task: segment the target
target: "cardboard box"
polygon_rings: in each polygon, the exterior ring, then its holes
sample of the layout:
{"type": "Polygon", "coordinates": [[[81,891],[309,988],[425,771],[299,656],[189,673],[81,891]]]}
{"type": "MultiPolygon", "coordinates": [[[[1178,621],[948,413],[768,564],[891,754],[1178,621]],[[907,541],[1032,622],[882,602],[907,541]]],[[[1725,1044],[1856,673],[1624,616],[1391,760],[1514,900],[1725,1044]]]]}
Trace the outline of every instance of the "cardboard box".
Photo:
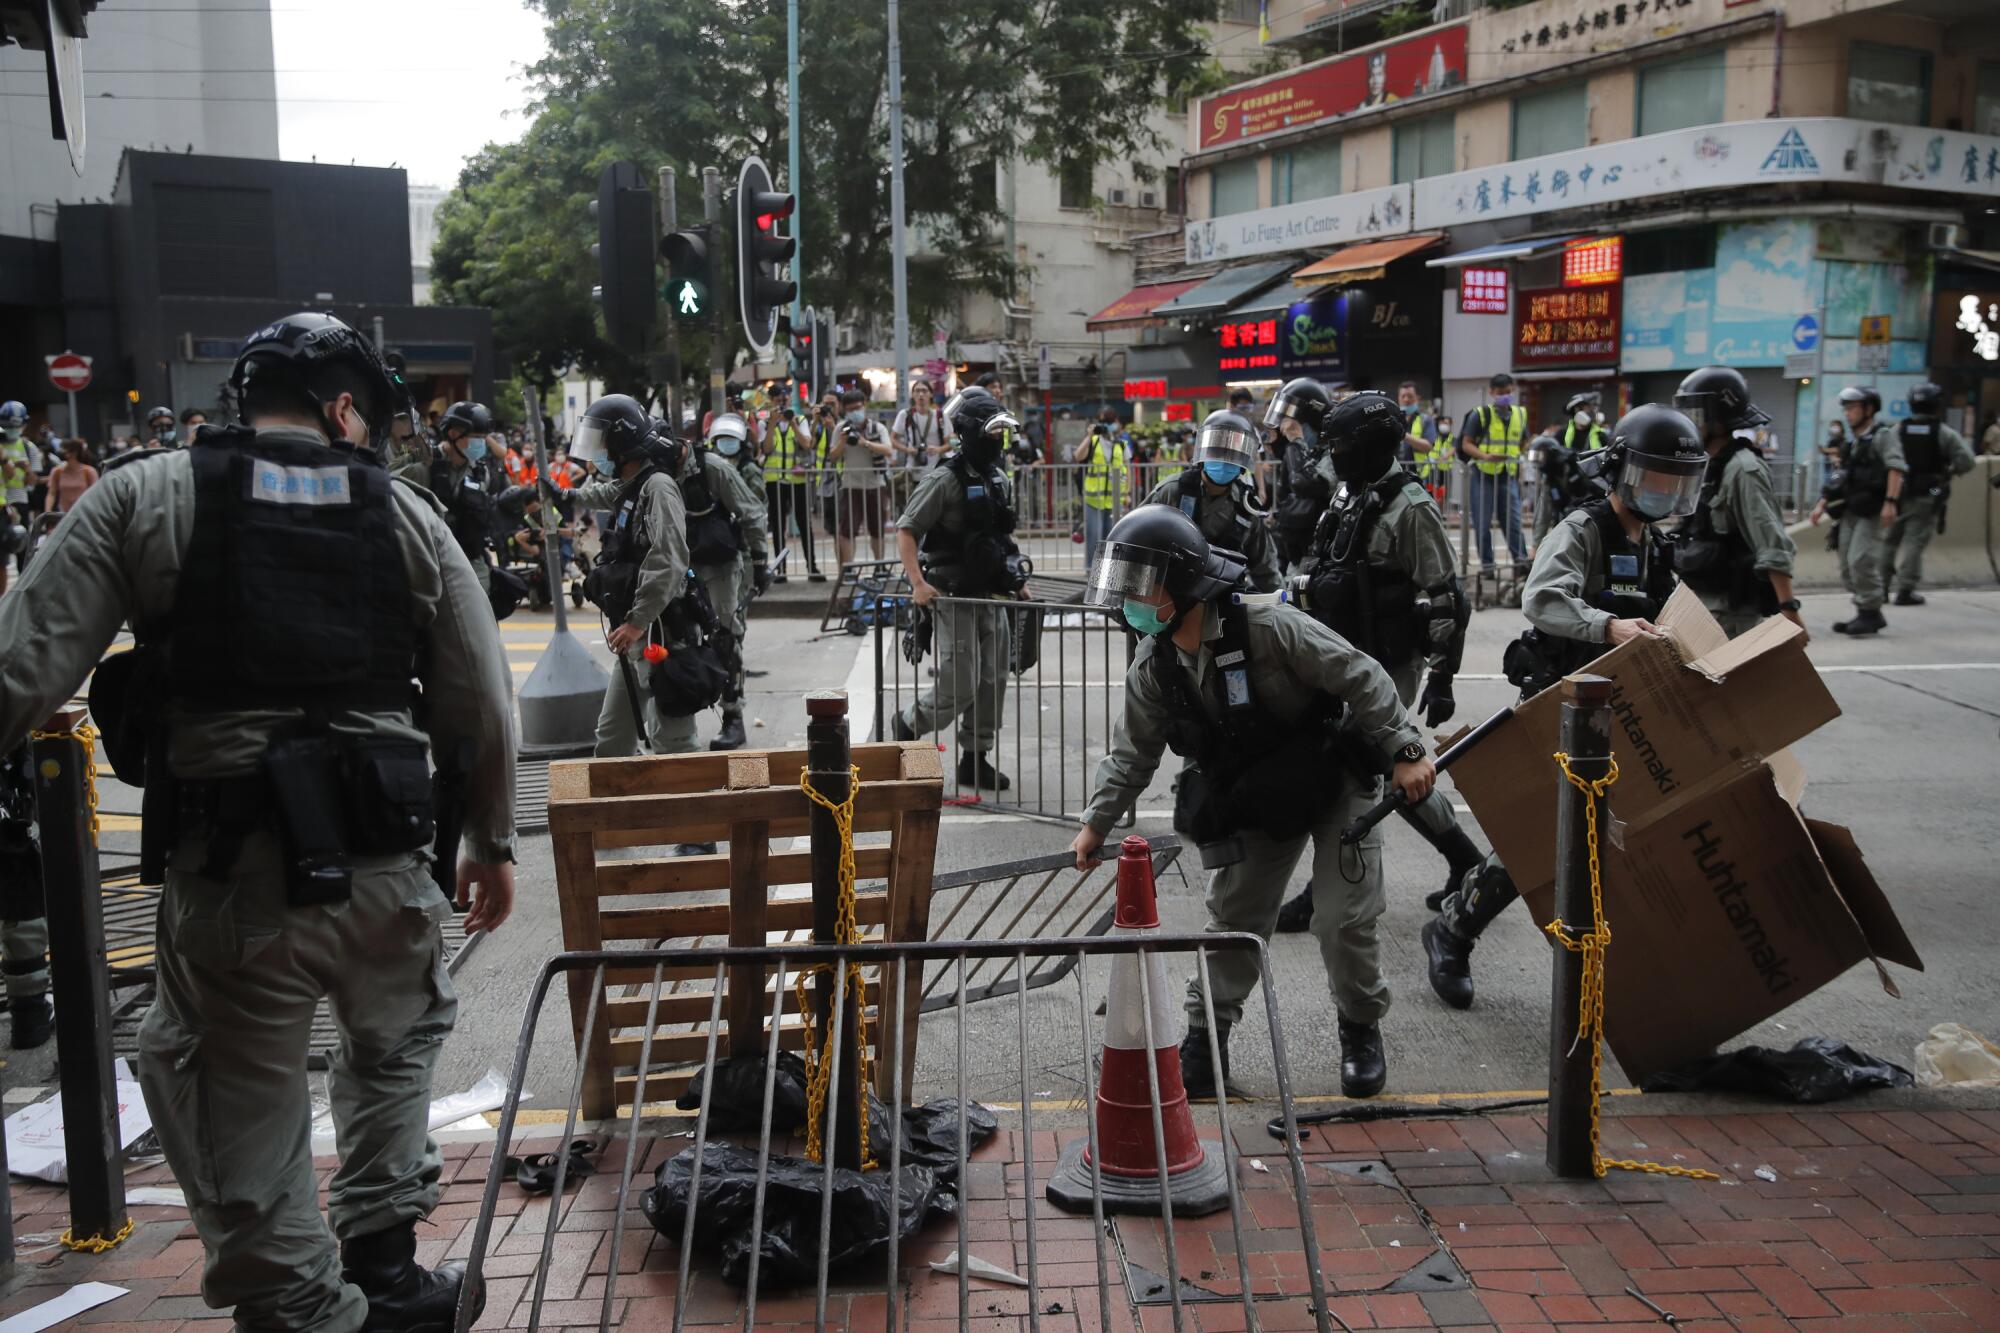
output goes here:
{"type": "MultiPolygon", "coordinates": [[[[1683,587],[1656,620],[1665,636],[1634,640],[1608,652],[1584,670],[1612,680],[1612,750],[1621,774],[1609,795],[1603,874],[1612,945],[1607,956],[1606,1036],[1622,1067],[1635,1079],[1699,1056],[1820,987],[1865,958],[1874,962],[1885,991],[1897,994],[1882,958],[1921,970],[1921,962],[1846,828],[1805,819],[1796,807],[1806,785],[1803,770],[1783,749],[1840,713],[1804,652],[1803,634],[1787,620],[1773,619],[1731,642],[1693,595],[1683,587]]],[[[1539,694],[1452,767],[1452,776],[1541,924],[1553,915],[1560,687],[1539,694]]]]}

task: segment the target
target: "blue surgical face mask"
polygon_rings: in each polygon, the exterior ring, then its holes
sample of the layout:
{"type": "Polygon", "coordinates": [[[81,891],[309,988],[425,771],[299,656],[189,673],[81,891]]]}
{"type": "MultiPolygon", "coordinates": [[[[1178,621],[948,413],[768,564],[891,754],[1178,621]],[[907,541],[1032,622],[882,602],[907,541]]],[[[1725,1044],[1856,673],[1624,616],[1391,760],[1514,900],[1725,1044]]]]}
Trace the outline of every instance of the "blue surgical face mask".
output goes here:
{"type": "Polygon", "coordinates": [[[733,457],[739,452],[742,442],[732,436],[722,436],[715,439],[712,443],[714,449],[726,457],[733,457]]]}
{"type": "Polygon", "coordinates": [[[1242,475],[1244,469],[1239,465],[1213,460],[1203,461],[1203,470],[1208,480],[1217,485],[1229,485],[1242,475]]]}
{"type": "Polygon", "coordinates": [[[468,461],[476,463],[483,460],[487,455],[487,443],[484,437],[469,437],[461,446],[468,461]]]}
{"type": "Polygon", "coordinates": [[[1493,405],[1499,408],[1506,408],[1512,405],[1512,397],[1511,393],[1498,393],[1493,396],[1493,405]]]}
{"type": "Polygon", "coordinates": [[[1419,408],[1418,404],[1413,403],[1400,405],[1402,413],[1407,417],[1416,414],[1419,408]]]}
{"type": "Polygon", "coordinates": [[[1128,598],[1123,601],[1122,609],[1125,620],[1135,631],[1148,636],[1158,635],[1167,629],[1168,621],[1160,616],[1159,609],[1150,603],[1128,598]]]}
{"type": "Polygon", "coordinates": [[[854,409],[846,413],[846,420],[852,424],[859,425],[865,421],[866,415],[865,409],[854,409]]]}

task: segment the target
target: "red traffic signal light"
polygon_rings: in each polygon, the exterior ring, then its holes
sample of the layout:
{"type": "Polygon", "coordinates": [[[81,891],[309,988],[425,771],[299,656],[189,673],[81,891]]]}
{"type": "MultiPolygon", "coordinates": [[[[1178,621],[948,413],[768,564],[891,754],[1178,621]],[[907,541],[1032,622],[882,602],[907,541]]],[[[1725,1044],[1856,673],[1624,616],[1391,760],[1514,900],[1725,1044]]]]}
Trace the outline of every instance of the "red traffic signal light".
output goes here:
{"type": "Polygon", "coordinates": [[[776,222],[791,217],[796,206],[795,195],[774,190],[768,170],[759,158],[749,157],[740,170],[737,191],[739,302],[746,338],[758,356],[769,354],[776,333],[778,309],[796,299],[797,286],[781,273],[796,252],[796,240],[775,233],[776,222]]]}

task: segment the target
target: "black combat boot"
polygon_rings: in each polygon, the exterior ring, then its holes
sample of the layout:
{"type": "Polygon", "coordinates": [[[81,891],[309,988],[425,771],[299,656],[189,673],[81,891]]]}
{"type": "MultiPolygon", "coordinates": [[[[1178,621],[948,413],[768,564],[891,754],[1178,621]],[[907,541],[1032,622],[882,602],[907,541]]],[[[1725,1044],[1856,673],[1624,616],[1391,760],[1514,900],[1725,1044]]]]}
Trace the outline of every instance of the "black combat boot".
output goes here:
{"type": "Polygon", "coordinates": [[[49,996],[45,995],[12,999],[8,1006],[11,1019],[11,1049],[23,1050],[36,1048],[48,1041],[54,1032],[53,1006],[49,996]]]}
{"type": "Polygon", "coordinates": [[[1459,887],[1467,873],[1479,867],[1485,858],[1463,829],[1455,825],[1442,834],[1432,835],[1426,832],[1426,838],[1447,861],[1447,873],[1442,887],[1426,897],[1425,904],[1431,911],[1439,910],[1445,898],[1459,887]]]}
{"type": "MultiPolygon", "coordinates": [[[[465,1264],[455,1261],[427,1271],[414,1262],[416,1225],[412,1222],[347,1240],[340,1247],[344,1280],[357,1286],[367,1299],[368,1311],[363,1333],[450,1333],[459,1297],[466,1275],[465,1264]]],[[[473,1321],[481,1315],[485,1303],[483,1286],[473,1293],[473,1321]]]]}
{"type": "Polygon", "coordinates": [[[746,744],[747,738],[742,714],[740,708],[734,711],[724,711],[721,732],[710,744],[711,751],[727,751],[741,748],[746,744]]]}
{"type": "Polygon", "coordinates": [[[914,741],[918,739],[917,735],[904,716],[903,712],[899,709],[892,713],[892,736],[894,740],[901,742],[914,741]]]}
{"type": "Polygon", "coordinates": [[[1520,895],[1498,858],[1489,858],[1475,871],[1466,876],[1459,891],[1445,900],[1440,914],[1425,926],[1422,936],[1431,984],[1438,997],[1453,1008],[1469,1009],[1475,994],[1468,961],[1475,940],[1501,911],[1520,895]]]}
{"type": "Polygon", "coordinates": [[[1913,607],[1925,605],[1927,599],[1913,589],[1901,589],[1896,592],[1893,599],[1893,604],[1899,607],[1913,607]]]}
{"type": "Polygon", "coordinates": [[[1276,920],[1275,929],[1276,933],[1303,933],[1310,929],[1314,911],[1310,885],[1282,906],[1276,920]]]}
{"type": "MultiPolygon", "coordinates": [[[[1214,1100],[1218,1094],[1214,1081],[1214,1063],[1210,1032],[1205,1026],[1191,1026],[1178,1050],[1184,1089],[1191,1100],[1214,1100]]],[[[1221,1024],[1216,1044],[1219,1048],[1225,1086],[1229,1078],[1229,1059],[1228,1055],[1229,1025],[1221,1024]]]]}
{"type": "Polygon", "coordinates": [[[1835,633],[1857,637],[1869,636],[1885,628],[1888,623],[1878,608],[1869,610],[1858,610],[1852,619],[1835,623],[1832,628],[1835,633]]]}
{"type": "Polygon", "coordinates": [[[957,778],[960,785],[1002,791],[1010,788],[1011,782],[1005,774],[998,771],[988,760],[984,753],[962,755],[957,767],[957,778]]]}
{"type": "Polygon", "coordinates": [[[1341,1052],[1341,1086],[1343,1095],[1352,1098],[1368,1098],[1379,1094],[1386,1082],[1386,1062],[1379,1024],[1353,1023],[1343,1017],[1337,1023],[1341,1052]]]}

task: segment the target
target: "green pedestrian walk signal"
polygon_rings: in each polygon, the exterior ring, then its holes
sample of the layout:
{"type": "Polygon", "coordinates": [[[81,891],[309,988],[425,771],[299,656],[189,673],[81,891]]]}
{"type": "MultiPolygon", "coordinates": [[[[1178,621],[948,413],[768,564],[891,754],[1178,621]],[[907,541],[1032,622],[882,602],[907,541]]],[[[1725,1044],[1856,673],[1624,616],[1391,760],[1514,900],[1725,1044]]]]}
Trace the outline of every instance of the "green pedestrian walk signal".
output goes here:
{"type": "Polygon", "coordinates": [[[676,318],[686,321],[693,322],[706,318],[709,312],[709,294],[706,284],[693,278],[670,278],[661,290],[662,299],[667,302],[676,318]]]}
{"type": "Polygon", "coordinates": [[[661,253],[666,262],[668,275],[661,289],[661,296],[676,319],[684,323],[699,323],[709,318],[711,311],[712,262],[706,226],[672,232],[661,240],[661,253]]]}

